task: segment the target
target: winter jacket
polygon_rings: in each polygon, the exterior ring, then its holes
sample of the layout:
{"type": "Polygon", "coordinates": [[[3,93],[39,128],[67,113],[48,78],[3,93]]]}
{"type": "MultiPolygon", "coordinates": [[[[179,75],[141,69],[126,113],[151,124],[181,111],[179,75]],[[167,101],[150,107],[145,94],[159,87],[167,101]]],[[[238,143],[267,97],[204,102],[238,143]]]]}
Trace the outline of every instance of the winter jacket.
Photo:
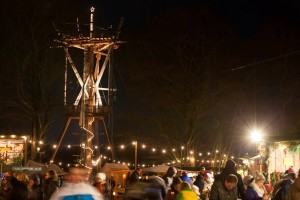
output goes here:
{"type": "Polygon", "coordinates": [[[248,200],[263,200],[263,198],[259,196],[255,190],[250,186],[249,185],[245,193],[245,199],[248,200]]]}
{"type": "Polygon", "coordinates": [[[290,186],[290,190],[288,192],[286,200],[300,200],[300,178],[297,178],[294,183],[290,186]]]}
{"type": "Polygon", "coordinates": [[[56,191],[58,187],[57,185],[57,181],[53,180],[53,178],[49,178],[45,180],[44,180],[43,184],[44,200],[49,200],[52,194],[56,191]]]}
{"type": "Polygon", "coordinates": [[[174,167],[169,167],[165,175],[162,176],[162,177],[165,182],[168,189],[170,189],[172,183],[173,177],[177,172],[177,169],[174,167]]]}
{"type": "Polygon", "coordinates": [[[286,200],[287,195],[291,185],[293,184],[294,180],[293,176],[291,174],[287,174],[285,177],[275,184],[272,194],[272,200],[286,200]]]}
{"type": "Polygon", "coordinates": [[[198,198],[195,192],[191,189],[187,187],[183,188],[182,188],[180,192],[176,195],[176,200],[197,200],[198,198]]]}
{"type": "Polygon", "coordinates": [[[102,195],[97,191],[97,189],[90,185],[83,182],[79,183],[67,183],[69,182],[62,184],[62,187],[55,191],[51,197],[50,200],[63,200],[61,199],[68,200],[82,199],[87,200],[102,200],[104,199],[102,195]]]}
{"type": "Polygon", "coordinates": [[[131,184],[139,181],[139,175],[137,171],[136,171],[132,172],[132,173],[130,177],[130,182],[131,184]]]}
{"type": "Polygon", "coordinates": [[[225,167],[220,174],[215,176],[215,181],[219,180],[223,183],[230,174],[233,174],[237,176],[238,180],[237,188],[238,190],[238,196],[241,197],[242,200],[245,200],[245,195],[244,197],[245,188],[242,179],[241,175],[236,172],[235,167],[235,162],[231,160],[228,160],[226,163],[225,167]]]}
{"type": "Polygon", "coordinates": [[[219,180],[215,181],[214,182],[211,189],[210,196],[209,200],[237,200],[238,198],[237,191],[237,187],[232,188],[234,189],[228,190],[227,190],[225,186],[225,182],[226,181],[222,182],[219,180]]]}
{"type": "Polygon", "coordinates": [[[199,193],[201,194],[204,188],[205,182],[204,178],[202,174],[198,174],[195,181],[192,183],[195,185],[199,188],[199,193]]]}

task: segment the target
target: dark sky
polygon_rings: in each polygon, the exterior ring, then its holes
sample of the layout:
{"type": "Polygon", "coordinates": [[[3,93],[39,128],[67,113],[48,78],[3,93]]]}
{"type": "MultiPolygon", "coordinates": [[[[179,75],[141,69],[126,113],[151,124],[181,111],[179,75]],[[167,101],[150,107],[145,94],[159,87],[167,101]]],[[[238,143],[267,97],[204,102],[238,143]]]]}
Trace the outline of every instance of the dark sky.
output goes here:
{"type": "MultiPolygon", "coordinates": [[[[217,31],[224,31],[224,40],[215,63],[218,67],[215,79],[220,80],[226,79],[226,83],[243,85],[243,90],[235,96],[246,96],[250,100],[239,107],[234,109],[228,118],[232,117],[232,121],[225,124],[234,124],[223,134],[230,134],[239,132],[239,124],[245,124],[254,116],[263,121],[276,126],[267,130],[283,132],[297,132],[299,119],[295,114],[299,104],[299,83],[287,82],[283,77],[289,70],[296,75],[299,74],[299,60],[294,58],[299,50],[299,40],[298,36],[300,25],[300,2],[291,0],[265,1],[242,1],[238,0],[226,1],[218,0],[214,1],[152,0],[116,0],[106,1],[102,0],[86,1],[81,0],[75,1],[57,1],[43,2],[41,9],[46,11],[56,8],[49,20],[62,21],[75,20],[77,16],[83,21],[88,20],[88,14],[91,4],[96,8],[96,25],[102,27],[117,26],[121,17],[125,18],[120,39],[127,42],[117,50],[114,62],[116,66],[116,83],[118,90],[116,98],[114,120],[116,144],[124,140],[125,135],[136,129],[131,138],[144,138],[152,142],[156,142],[153,138],[160,134],[159,128],[149,119],[161,110],[158,106],[154,109],[146,104],[151,104],[151,99],[147,102],[142,97],[148,98],[149,94],[140,88],[135,91],[137,78],[140,74],[135,71],[133,65],[144,67],[147,74],[154,72],[144,66],[151,61],[138,62],[143,60],[141,54],[146,52],[143,45],[150,45],[149,51],[160,49],[152,47],[160,39],[160,30],[166,31],[168,26],[172,27],[177,16],[179,21],[186,20],[186,24],[191,24],[187,31],[195,30],[193,38],[203,29],[216,28],[214,34],[222,34],[217,31]],[[277,107],[287,95],[291,95],[291,99],[286,104],[283,110],[277,107]],[[225,24],[226,30],[220,30],[213,26],[215,22],[225,24]],[[281,87],[286,87],[279,93],[278,86],[282,80],[281,87]],[[180,15],[173,14],[185,12],[182,16],[187,17],[182,20],[180,15]],[[215,21],[206,20],[207,15],[215,21]],[[203,27],[193,27],[194,23],[203,27]],[[135,97],[137,91],[141,97],[135,97]],[[136,57],[134,62],[128,60],[136,57]],[[293,83],[286,86],[283,83],[293,83]],[[210,13],[205,15],[196,13],[210,13]],[[277,65],[282,65],[286,66],[281,68],[277,65]],[[131,52],[131,56],[125,56],[131,52]],[[253,90],[255,83],[257,88],[253,90]],[[288,93],[292,87],[292,92],[288,93]],[[152,34],[152,38],[148,36],[152,34]],[[292,131],[290,127],[294,127],[292,131]]],[[[18,2],[9,2],[1,8],[2,21],[8,28],[10,22],[18,21],[17,25],[22,26],[22,13],[14,13],[14,7],[18,2]]],[[[20,31],[4,28],[2,42],[7,44],[5,40],[16,35],[22,35],[20,31]]],[[[53,126],[57,135],[63,127],[62,123],[63,119],[56,117],[61,122],[53,126]]],[[[146,87],[160,87],[159,83],[164,83],[157,80],[152,82],[148,81],[146,87]]],[[[216,114],[205,118],[204,122],[214,122],[216,114]]],[[[30,5],[23,10],[30,12],[30,5]]],[[[49,140],[56,141],[52,134],[49,140]]],[[[170,39],[174,35],[170,30],[170,39]]],[[[40,5],[32,0],[33,5],[40,5]]],[[[69,130],[69,135],[75,130],[69,130]]],[[[163,63],[170,64],[167,60],[163,63]]],[[[11,131],[16,127],[10,127],[11,131]]]]}

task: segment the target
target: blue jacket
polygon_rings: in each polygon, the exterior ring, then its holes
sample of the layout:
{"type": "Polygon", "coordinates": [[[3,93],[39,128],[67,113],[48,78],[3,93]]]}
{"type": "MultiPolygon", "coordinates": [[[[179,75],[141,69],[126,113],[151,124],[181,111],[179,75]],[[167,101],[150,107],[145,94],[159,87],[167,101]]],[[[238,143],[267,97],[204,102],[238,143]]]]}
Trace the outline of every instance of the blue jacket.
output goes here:
{"type": "Polygon", "coordinates": [[[245,192],[245,199],[248,200],[262,200],[263,198],[258,196],[257,192],[250,186],[248,186],[247,190],[245,192]]]}

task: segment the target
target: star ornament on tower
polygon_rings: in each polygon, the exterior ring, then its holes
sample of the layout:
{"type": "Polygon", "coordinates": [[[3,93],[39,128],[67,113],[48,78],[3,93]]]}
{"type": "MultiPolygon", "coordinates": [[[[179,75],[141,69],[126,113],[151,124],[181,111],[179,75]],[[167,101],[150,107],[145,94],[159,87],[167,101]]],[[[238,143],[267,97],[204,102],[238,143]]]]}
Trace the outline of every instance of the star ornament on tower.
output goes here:
{"type": "Polygon", "coordinates": [[[91,7],[90,10],[92,13],[96,10],[95,9],[94,7],[91,7]]]}

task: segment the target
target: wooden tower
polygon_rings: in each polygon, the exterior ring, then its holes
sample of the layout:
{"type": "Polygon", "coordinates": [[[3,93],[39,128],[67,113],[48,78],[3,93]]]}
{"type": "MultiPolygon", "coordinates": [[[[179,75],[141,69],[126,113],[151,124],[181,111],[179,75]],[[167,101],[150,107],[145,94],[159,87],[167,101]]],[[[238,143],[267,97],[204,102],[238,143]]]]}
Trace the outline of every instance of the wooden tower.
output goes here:
{"type": "Polygon", "coordinates": [[[123,21],[121,19],[119,26],[116,30],[99,28],[94,25],[94,16],[95,8],[90,8],[90,20],[89,24],[82,25],[78,22],[71,27],[56,27],[58,34],[58,38],[54,41],[64,50],[66,59],[65,74],[64,99],[64,103],[67,109],[69,115],[63,131],[59,139],[59,141],[52,158],[53,161],[55,157],[71,121],[74,119],[79,120],[79,125],[82,129],[84,138],[83,143],[81,146],[85,151],[84,162],[85,167],[92,169],[92,164],[94,131],[95,121],[102,121],[105,127],[104,116],[109,116],[112,111],[112,98],[115,91],[112,84],[112,73],[111,56],[113,49],[116,49],[120,45],[119,37],[121,26],[123,21]],[[69,66],[72,70],[73,76],[75,75],[78,83],[79,83],[81,88],[76,97],[71,103],[69,102],[67,81],[69,66]],[[72,58],[69,48],[76,48],[83,51],[83,69],[79,70],[72,58]]]}

